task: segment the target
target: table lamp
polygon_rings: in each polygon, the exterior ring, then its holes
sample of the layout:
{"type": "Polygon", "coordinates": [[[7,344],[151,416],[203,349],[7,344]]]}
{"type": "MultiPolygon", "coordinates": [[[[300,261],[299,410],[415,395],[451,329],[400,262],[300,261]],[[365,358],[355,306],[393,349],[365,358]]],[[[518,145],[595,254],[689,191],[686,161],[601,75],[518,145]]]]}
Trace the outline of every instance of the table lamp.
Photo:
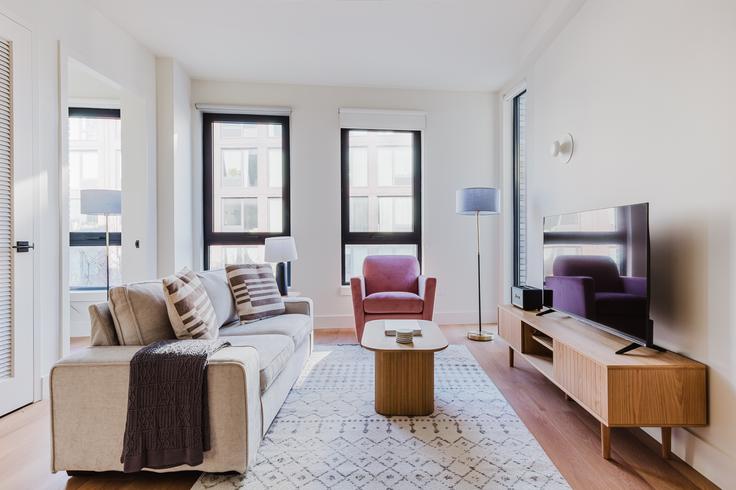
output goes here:
{"type": "Polygon", "coordinates": [[[475,215],[476,221],[477,278],[478,304],[478,329],[467,332],[467,338],[471,340],[480,341],[488,341],[493,340],[493,333],[482,330],[481,321],[481,278],[480,231],[480,224],[479,217],[483,215],[498,214],[500,209],[500,196],[499,192],[496,188],[484,187],[471,187],[461,189],[456,192],[456,213],[466,215],[475,215]]]}
{"type": "Polygon", "coordinates": [[[282,296],[288,296],[288,290],[286,272],[286,263],[298,259],[296,246],[293,237],[289,236],[282,236],[278,237],[265,238],[265,248],[264,261],[271,263],[276,263],[276,280],[279,291],[282,296]]]}
{"type": "Polygon", "coordinates": [[[80,191],[81,197],[81,214],[90,215],[105,215],[105,245],[106,267],[106,288],[109,300],[110,279],[109,260],[109,216],[121,215],[121,190],[99,189],[87,189],[80,191]]]}

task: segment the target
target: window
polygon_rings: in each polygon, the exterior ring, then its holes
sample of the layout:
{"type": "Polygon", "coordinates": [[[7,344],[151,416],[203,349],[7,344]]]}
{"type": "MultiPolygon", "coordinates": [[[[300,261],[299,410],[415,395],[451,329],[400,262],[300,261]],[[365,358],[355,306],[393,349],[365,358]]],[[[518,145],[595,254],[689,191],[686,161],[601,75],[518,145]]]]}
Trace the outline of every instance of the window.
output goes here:
{"type": "Polygon", "coordinates": [[[526,285],[527,279],[527,215],[526,198],[527,176],[527,160],[526,137],[527,118],[526,106],[527,96],[525,91],[513,98],[513,152],[514,224],[514,284],[518,286],[526,285]]]}
{"type": "MultiPolygon", "coordinates": [[[[105,255],[105,217],[81,214],[81,189],[121,189],[121,144],[120,111],[116,109],[70,108],[69,113],[68,155],[69,159],[69,235],[70,255],[69,260],[70,288],[74,290],[87,290],[104,289],[106,285],[107,266],[105,255]]],[[[109,220],[110,232],[110,254],[109,258],[110,284],[114,286],[121,283],[121,216],[111,216],[109,220]]]]}
{"type": "Polygon", "coordinates": [[[289,119],[285,116],[247,115],[205,113],[203,117],[204,185],[204,269],[223,267],[228,264],[245,262],[247,257],[254,261],[263,261],[263,244],[266,237],[290,234],[289,206],[289,119]]]}
{"type": "Polygon", "coordinates": [[[421,260],[421,131],[397,131],[341,129],[342,179],[342,284],[347,284],[350,278],[362,274],[362,262],[367,255],[392,254],[414,255],[421,260]]]}

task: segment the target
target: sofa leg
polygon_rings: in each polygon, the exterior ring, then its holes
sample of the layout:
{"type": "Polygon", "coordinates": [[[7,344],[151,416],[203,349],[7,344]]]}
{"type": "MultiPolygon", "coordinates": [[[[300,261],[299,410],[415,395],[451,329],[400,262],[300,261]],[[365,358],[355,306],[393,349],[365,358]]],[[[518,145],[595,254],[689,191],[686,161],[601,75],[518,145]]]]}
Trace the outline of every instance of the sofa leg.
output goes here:
{"type": "Polygon", "coordinates": [[[91,475],[95,473],[95,472],[88,471],[74,470],[67,470],[66,472],[69,477],[83,477],[91,475]]]}

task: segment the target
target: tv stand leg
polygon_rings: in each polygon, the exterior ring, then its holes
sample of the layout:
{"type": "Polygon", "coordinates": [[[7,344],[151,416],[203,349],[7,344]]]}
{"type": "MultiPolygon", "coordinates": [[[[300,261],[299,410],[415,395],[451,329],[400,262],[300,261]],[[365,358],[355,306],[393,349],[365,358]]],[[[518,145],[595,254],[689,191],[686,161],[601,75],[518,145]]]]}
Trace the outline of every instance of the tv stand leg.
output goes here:
{"type": "Polygon", "coordinates": [[[601,437],[601,454],[604,459],[609,460],[610,458],[610,442],[611,428],[602,423],[601,423],[600,427],[601,437]]]}
{"type": "Polygon", "coordinates": [[[509,367],[512,368],[514,367],[514,351],[512,347],[510,346],[509,345],[508,350],[509,367]]]}
{"type": "Polygon", "coordinates": [[[661,446],[661,454],[662,458],[666,459],[670,459],[671,445],[671,427],[661,427],[661,437],[662,441],[661,446]]]}
{"type": "Polygon", "coordinates": [[[620,355],[626,354],[627,352],[631,351],[640,347],[643,347],[639,344],[635,343],[632,343],[627,346],[622,348],[615,352],[615,354],[620,355]]]}

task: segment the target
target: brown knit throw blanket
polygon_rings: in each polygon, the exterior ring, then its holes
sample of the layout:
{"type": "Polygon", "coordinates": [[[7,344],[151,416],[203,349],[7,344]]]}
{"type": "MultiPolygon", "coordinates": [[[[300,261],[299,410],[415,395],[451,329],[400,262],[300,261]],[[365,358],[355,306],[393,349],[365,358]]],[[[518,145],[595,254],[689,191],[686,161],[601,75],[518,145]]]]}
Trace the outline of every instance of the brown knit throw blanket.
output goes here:
{"type": "Polygon", "coordinates": [[[134,472],[146,468],[161,469],[185,464],[194,466],[203,463],[203,452],[210,450],[207,386],[207,370],[208,358],[219,349],[230,344],[224,340],[167,340],[153,343],[139,350],[131,360],[130,369],[128,410],[121,461],[124,466],[124,472],[134,472]]]}

